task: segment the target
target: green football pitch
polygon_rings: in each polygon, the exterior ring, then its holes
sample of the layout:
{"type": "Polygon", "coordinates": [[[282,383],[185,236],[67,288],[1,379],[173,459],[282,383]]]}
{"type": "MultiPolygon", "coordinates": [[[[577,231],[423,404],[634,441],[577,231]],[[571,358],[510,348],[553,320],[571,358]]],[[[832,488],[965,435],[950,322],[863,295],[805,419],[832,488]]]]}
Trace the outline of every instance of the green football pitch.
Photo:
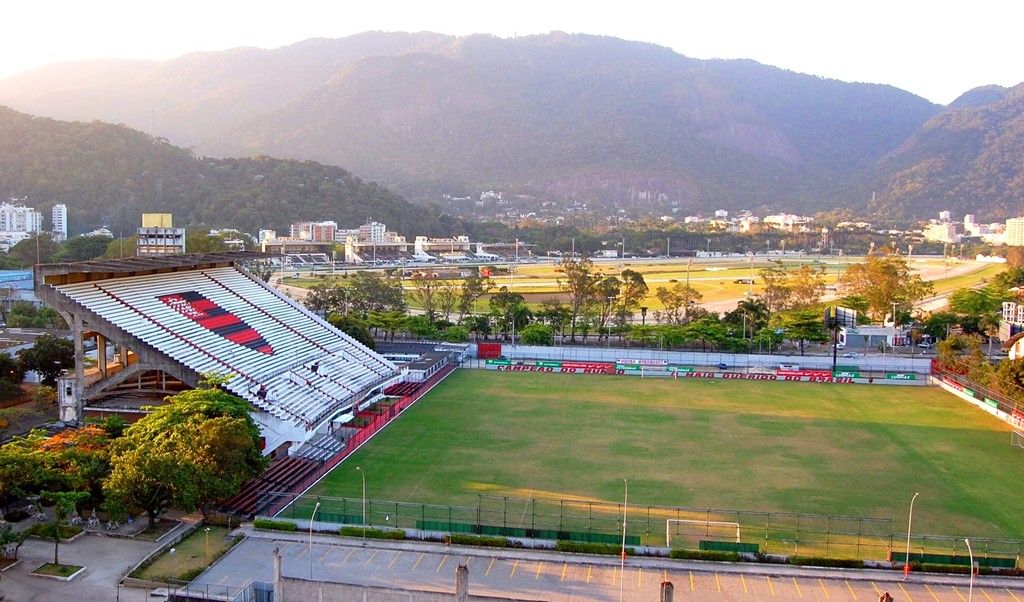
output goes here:
{"type": "Polygon", "coordinates": [[[903,530],[915,492],[914,533],[1024,539],[1024,496],[1020,495],[1024,450],[1010,445],[1009,426],[938,388],[623,377],[458,370],[334,470],[309,495],[360,498],[363,472],[368,499],[444,505],[475,506],[482,495],[621,502],[626,478],[630,505],[657,505],[769,512],[889,518],[896,532],[903,530]]]}

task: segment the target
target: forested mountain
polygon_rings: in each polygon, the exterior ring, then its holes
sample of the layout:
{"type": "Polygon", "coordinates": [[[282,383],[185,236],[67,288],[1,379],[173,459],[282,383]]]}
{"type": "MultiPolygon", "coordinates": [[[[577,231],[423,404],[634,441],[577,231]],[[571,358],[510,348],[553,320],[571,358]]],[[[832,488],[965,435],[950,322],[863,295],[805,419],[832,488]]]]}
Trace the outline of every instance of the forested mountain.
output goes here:
{"type": "Polygon", "coordinates": [[[744,60],[695,60],[659,46],[604,37],[557,33],[519,38],[371,32],[340,39],[316,39],[273,50],[249,48],[187,55],[167,62],[101,61],[56,65],[0,81],[0,102],[24,111],[64,119],[123,123],[208,156],[271,155],[338,165],[416,200],[437,200],[441,194],[473,195],[489,188],[583,201],[594,207],[618,208],[631,201],[650,204],[648,213],[666,212],[665,204],[687,213],[721,208],[811,212],[843,205],[859,213],[870,209],[889,217],[925,216],[951,204],[990,220],[1020,211],[1010,205],[1023,168],[1007,164],[1011,145],[998,131],[1020,117],[1020,106],[1008,91],[994,87],[975,89],[946,109],[891,86],[842,82],[783,70],[744,60]]]}
{"type": "Polygon", "coordinates": [[[0,107],[0,194],[4,200],[12,196],[27,197],[27,203],[46,214],[55,203],[66,203],[74,234],[106,225],[115,233],[131,234],[141,223],[142,212],[172,212],[175,226],[237,227],[253,234],[265,227],[285,231],[291,222],[301,220],[335,220],[343,227],[355,227],[370,217],[406,234],[448,234],[453,226],[433,210],[413,206],[375,183],[364,181],[343,169],[307,161],[287,161],[260,156],[247,159],[196,158],[189,151],[131,129],[99,122],[73,123],[37,118],[0,107]]]}
{"type": "Polygon", "coordinates": [[[969,92],[950,105],[950,109],[926,123],[910,138],[881,162],[880,170],[883,175],[883,192],[872,209],[885,212],[897,218],[932,217],[938,210],[949,209],[991,217],[1011,217],[1024,215],[1024,84],[1009,88],[987,87],[969,92]]]}

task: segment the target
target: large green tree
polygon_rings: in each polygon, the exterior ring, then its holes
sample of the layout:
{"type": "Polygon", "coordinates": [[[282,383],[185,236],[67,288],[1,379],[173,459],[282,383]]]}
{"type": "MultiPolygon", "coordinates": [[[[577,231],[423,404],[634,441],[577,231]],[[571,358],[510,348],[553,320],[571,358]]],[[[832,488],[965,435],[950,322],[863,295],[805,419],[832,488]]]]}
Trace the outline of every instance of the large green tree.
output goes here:
{"type": "Polygon", "coordinates": [[[563,275],[558,278],[558,287],[567,295],[569,307],[571,311],[570,326],[570,340],[575,343],[575,333],[581,317],[593,302],[596,294],[596,285],[598,281],[598,277],[594,272],[592,260],[586,257],[581,258],[565,257],[555,269],[563,275]]]}
{"type": "Polygon", "coordinates": [[[878,321],[891,312],[893,303],[901,307],[911,307],[917,302],[931,294],[933,290],[932,284],[924,281],[919,275],[912,273],[905,258],[894,253],[885,251],[868,255],[865,262],[850,265],[842,278],[842,282],[852,294],[861,296],[866,300],[869,312],[874,319],[878,321]]]}
{"type": "Polygon", "coordinates": [[[16,357],[24,370],[31,370],[40,375],[43,384],[50,386],[55,386],[58,378],[67,369],[74,368],[74,348],[71,340],[63,337],[46,334],[37,338],[32,347],[19,350],[16,357]]]}
{"type": "Polygon", "coordinates": [[[146,511],[151,529],[162,511],[170,505],[186,511],[199,509],[206,515],[211,504],[235,494],[243,483],[258,475],[265,468],[266,459],[261,456],[259,431],[249,414],[247,403],[217,387],[190,390],[168,398],[169,404],[154,408],[152,413],[130,426],[112,446],[111,460],[112,472],[104,484],[104,491],[113,509],[136,505],[146,511]]]}

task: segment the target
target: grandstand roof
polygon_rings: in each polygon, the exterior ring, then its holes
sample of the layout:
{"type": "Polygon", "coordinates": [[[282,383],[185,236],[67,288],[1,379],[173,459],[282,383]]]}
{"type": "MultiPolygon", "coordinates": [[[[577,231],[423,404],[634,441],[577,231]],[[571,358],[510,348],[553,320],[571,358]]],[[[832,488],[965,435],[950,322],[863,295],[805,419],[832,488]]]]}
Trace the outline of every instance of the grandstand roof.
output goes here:
{"type": "Polygon", "coordinates": [[[180,254],[173,254],[160,256],[136,257],[68,263],[46,264],[37,264],[35,268],[36,274],[42,276],[84,273],[128,274],[192,268],[205,265],[229,265],[239,261],[270,259],[273,255],[255,251],[231,251],[227,252],[180,254]]]}

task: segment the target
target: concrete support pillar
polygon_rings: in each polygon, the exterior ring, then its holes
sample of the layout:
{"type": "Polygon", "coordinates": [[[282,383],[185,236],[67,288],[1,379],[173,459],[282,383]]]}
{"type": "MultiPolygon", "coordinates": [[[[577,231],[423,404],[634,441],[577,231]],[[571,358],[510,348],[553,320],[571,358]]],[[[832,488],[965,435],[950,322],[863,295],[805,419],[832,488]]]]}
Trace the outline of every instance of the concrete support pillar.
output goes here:
{"type": "Polygon", "coordinates": [[[672,583],[667,581],[661,583],[660,594],[660,602],[672,602],[674,593],[674,587],[672,583]]]}
{"type": "Polygon", "coordinates": [[[102,334],[96,334],[97,366],[103,378],[108,377],[107,368],[106,339],[102,334]]]}
{"type": "Polygon", "coordinates": [[[467,602],[469,595],[469,579],[468,566],[464,564],[460,564],[457,568],[456,573],[456,602],[467,602]]]}
{"type": "Polygon", "coordinates": [[[282,576],[282,558],[280,554],[279,549],[275,547],[273,550],[273,596],[274,602],[284,602],[282,576]]]}

